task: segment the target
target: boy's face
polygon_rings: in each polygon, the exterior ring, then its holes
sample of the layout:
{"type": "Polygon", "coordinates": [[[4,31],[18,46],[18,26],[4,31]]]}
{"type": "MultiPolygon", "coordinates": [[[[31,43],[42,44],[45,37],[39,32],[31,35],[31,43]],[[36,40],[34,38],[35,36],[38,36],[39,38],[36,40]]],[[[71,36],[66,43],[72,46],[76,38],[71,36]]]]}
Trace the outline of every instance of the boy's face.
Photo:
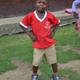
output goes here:
{"type": "Polygon", "coordinates": [[[37,0],[36,3],[36,7],[38,11],[43,11],[47,6],[47,1],[45,0],[37,0]]]}

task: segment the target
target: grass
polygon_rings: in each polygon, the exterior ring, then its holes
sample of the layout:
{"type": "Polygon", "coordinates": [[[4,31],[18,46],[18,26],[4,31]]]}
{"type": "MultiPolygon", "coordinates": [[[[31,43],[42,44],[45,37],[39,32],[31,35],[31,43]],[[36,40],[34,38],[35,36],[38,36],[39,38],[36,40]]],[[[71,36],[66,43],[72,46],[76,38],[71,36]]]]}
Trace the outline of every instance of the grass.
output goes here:
{"type": "Polygon", "coordinates": [[[79,47],[80,49],[80,40],[79,42],[80,38],[74,29],[74,25],[69,25],[64,27],[60,29],[59,28],[55,36],[56,41],[57,39],[57,44],[58,46],[69,45],[76,47],[79,47]]]}
{"type": "Polygon", "coordinates": [[[63,76],[65,76],[65,75],[69,77],[70,80],[80,80],[80,75],[76,73],[77,72],[70,70],[72,69],[63,69],[59,71],[61,72],[59,73],[63,76]]]}
{"type": "MultiPolygon", "coordinates": [[[[32,60],[32,56],[33,48],[32,50],[31,40],[24,34],[15,34],[17,35],[4,36],[0,36],[0,74],[2,73],[16,68],[16,66],[10,62],[15,58],[21,60],[30,62],[30,64],[32,60]]],[[[80,55],[75,52],[70,48],[69,50],[64,51],[63,48],[64,46],[69,45],[73,48],[80,48],[80,36],[79,38],[73,27],[73,25],[69,25],[67,26],[66,26],[62,28],[58,29],[57,33],[55,34],[55,38],[57,41],[56,47],[57,51],[58,62],[62,63],[66,63],[72,60],[75,60],[80,59],[80,55]]],[[[41,76],[41,80],[47,80],[49,79],[49,75],[51,75],[51,70],[49,65],[47,65],[44,61],[41,63],[41,67],[40,65],[42,74],[41,76]]],[[[80,80],[80,76],[79,78],[80,75],[77,75],[74,71],[74,74],[72,70],[63,69],[65,70],[60,70],[60,73],[62,73],[61,75],[69,74],[68,75],[70,76],[70,80],[80,80]]]]}
{"type": "MultiPolygon", "coordinates": [[[[59,72],[60,76],[66,76],[70,79],[68,80],[80,80],[80,75],[78,74],[74,71],[68,68],[66,69],[65,67],[64,69],[60,69],[59,72]]],[[[50,80],[52,73],[51,75],[51,70],[50,65],[48,65],[44,63],[43,62],[41,67],[42,75],[40,75],[40,80],[50,80]],[[42,67],[43,67],[43,68],[42,69],[42,67]]]]}
{"type": "Polygon", "coordinates": [[[30,43],[31,45],[31,43],[30,39],[26,39],[28,38],[22,34],[21,35],[17,35],[7,36],[0,37],[0,73],[4,73],[3,72],[8,70],[15,69],[16,68],[14,64],[11,64],[11,60],[14,58],[20,59],[23,60],[32,61],[31,58],[32,60],[32,56],[31,52],[32,54],[32,49],[30,43]]]}

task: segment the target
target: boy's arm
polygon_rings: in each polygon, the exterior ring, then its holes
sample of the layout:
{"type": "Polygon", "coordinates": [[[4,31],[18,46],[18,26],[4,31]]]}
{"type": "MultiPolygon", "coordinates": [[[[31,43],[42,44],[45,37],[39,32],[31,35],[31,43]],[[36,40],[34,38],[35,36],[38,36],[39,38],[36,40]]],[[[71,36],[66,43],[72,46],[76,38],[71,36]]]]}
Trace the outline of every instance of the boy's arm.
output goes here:
{"type": "Polygon", "coordinates": [[[56,24],[52,25],[51,26],[51,30],[50,28],[51,32],[51,36],[53,37],[55,34],[61,22],[61,20],[56,18],[55,16],[54,19],[55,22],[52,22],[56,24]]]}
{"type": "Polygon", "coordinates": [[[51,32],[55,33],[57,29],[59,24],[58,24],[53,27],[52,25],[51,28],[51,32]]]}
{"type": "Polygon", "coordinates": [[[27,34],[31,39],[32,41],[36,41],[37,39],[35,35],[33,33],[31,28],[24,28],[21,24],[20,26],[23,30],[26,34],[27,32],[27,34]]]}
{"type": "Polygon", "coordinates": [[[51,29],[51,36],[53,37],[55,34],[59,26],[59,24],[58,24],[54,26],[52,24],[51,29]]]}

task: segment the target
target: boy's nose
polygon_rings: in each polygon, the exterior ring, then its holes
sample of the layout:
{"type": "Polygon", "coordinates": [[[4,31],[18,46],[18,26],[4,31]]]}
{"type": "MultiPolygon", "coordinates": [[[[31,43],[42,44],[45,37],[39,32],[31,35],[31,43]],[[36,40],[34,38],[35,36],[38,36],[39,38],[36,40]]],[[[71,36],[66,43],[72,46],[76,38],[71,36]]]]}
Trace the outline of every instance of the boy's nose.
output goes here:
{"type": "Polygon", "coordinates": [[[44,3],[40,3],[38,4],[42,6],[43,4],[44,3]]]}

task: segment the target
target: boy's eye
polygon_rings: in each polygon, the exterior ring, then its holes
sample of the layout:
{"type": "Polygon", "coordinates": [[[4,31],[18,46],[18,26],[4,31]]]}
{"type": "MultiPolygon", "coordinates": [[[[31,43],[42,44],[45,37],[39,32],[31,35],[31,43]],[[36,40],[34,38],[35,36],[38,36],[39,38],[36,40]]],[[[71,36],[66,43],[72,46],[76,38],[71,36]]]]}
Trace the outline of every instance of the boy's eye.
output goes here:
{"type": "Polygon", "coordinates": [[[40,1],[37,3],[41,3],[46,4],[45,2],[40,1]]]}
{"type": "Polygon", "coordinates": [[[40,0],[38,3],[42,3],[40,0]]]}

